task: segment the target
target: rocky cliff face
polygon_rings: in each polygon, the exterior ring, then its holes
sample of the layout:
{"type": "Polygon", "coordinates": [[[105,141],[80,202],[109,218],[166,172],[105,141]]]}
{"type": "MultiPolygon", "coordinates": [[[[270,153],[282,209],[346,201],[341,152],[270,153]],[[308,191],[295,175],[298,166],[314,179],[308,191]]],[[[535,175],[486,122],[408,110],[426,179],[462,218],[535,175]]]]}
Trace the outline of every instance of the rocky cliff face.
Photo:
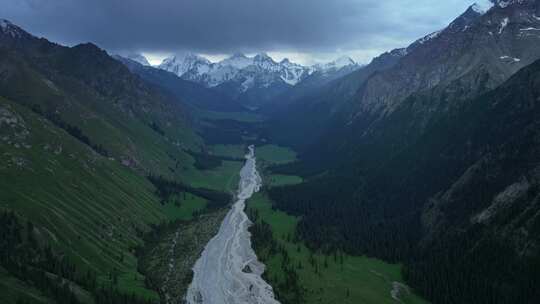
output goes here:
{"type": "Polygon", "coordinates": [[[371,77],[355,97],[352,118],[360,112],[374,113],[379,111],[383,113],[391,112],[411,93],[427,90],[437,87],[450,86],[455,89],[454,82],[460,80],[460,90],[467,94],[460,94],[461,98],[467,98],[495,87],[507,79],[518,70],[540,57],[540,50],[537,46],[540,41],[540,19],[536,16],[540,5],[535,1],[502,1],[483,14],[471,7],[446,28],[439,32],[427,36],[417,41],[407,48],[407,53],[394,68],[371,77]]]}

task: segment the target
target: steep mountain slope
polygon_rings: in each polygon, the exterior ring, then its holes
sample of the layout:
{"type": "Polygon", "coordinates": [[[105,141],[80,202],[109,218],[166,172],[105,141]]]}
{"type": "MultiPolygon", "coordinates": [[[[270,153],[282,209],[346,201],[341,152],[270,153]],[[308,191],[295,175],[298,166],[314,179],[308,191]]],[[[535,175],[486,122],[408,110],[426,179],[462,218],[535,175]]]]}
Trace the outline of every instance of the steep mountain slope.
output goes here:
{"type": "MultiPolygon", "coordinates": [[[[369,254],[388,259],[406,262],[406,276],[412,285],[435,303],[536,303],[540,298],[537,287],[540,277],[540,242],[538,238],[540,215],[538,184],[538,162],[540,113],[538,109],[540,72],[540,60],[518,73],[497,89],[437,115],[437,119],[422,136],[387,157],[383,154],[392,151],[392,142],[387,142],[384,150],[364,146],[372,155],[370,159],[355,159],[339,170],[311,180],[304,184],[273,189],[269,192],[279,208],[295,215],[304,216],[298,231],[313,247],[327,249],[338,248],[358,254],[369,254]]],[[[416,106],[425,104],[429,99],[419,98],[407,101],[411,106],[398,110],[405,118],[415,112],[416,106]]]]}
{"type": "MultiPolygon", "coordinates": [[[[538,36],[527,32],[538,26],[539,1],[500,1],[485,14],[473,6],[447,28],[413,43],[393,66],[371,74],[358,84],[350,99],[326,99],[327,105],[318,109],[317,116],[307,107],[306,116],[322,134],[317,144],[306,149],[301,164],[273,169],[277,171],[309,174],[327,172],[309,178],[307,183],[272,190],[271,195],[279,208],[303,217],[298,231],[314,247],[329,250],[336,248],[359,254],[370,254],[392,260],[406,262],[406,274],[413,287],[417,287],[427,298],[437,303],[537,303],[540,297],[536,288],[540,275],[539,260],[537,178],[538,152],[538,110],[540,62],[530,63],[539,58],[538,36]],[[317,118],[328,122],[329,128],[319,129],[317,118]]],[[[305,119],[299,124],[289,124],[287,136],[295,130],[294,126],[309,126],[305,119]]]]}
{"type": "Polygon", "coordinates": [[[68,48],[35,37],[5,20],[0,22],[0,213],[0,253],[0,268],[2,303],[15,303],[18,299],[27,303],[143,303],[158,301],[158,293],[148,289],[135,257],[135,249],[143,244],[143,235],[156,225],[170,218],[169,212],[156,194],[156,189],[146,177],[150,174],[187,184],[195,161],[184,149],[198,150],[203,142],[193,131],[185,105],[134,75],[122,64],[94,45],[84,44],[68,48]]]}
{"type": "MultiPolygon", "coordinates": [[[[33,253],[34,263],[53,263],[61,267],[72,267],[74,272],[63,276],[90,293],[97,278],[101,280],[111,273],[130,274],[141,278],[136,272],[136,261],[131,250],[141,243],[141,233],[150,230],[150,226],[166,219],[158,200],[153,194],[153,187],[144,177],[133,174],[132,170],[115,161],[99,155],[91,148],[64,130],[25,107],[0,97],[0,117],[2,141],[0,147],[2,162],[0,169],[0,197],[2,218],[7,210],[15,213],[24,227],[32,223],[32,232],[24,232],[34,236],[41,246],[50,246],[57,257],[44,259],[42,254],[33,253]],[[85,278],[86,271],[90,271],[91,275],[85,278]]],[[[24,259],[24,255],[33,252],[23,247],[9,256],[12,249],[2,242],[2,269],[6,268],[11,273],[2,279],[16,278],[24,282],[17,296],[1,298],[7,303],[25,297],[25,291],[37,286],[44,298],[54,299],[52,287],[40,288],[35,275],[28,277],[19,270],[9,269],[11,265],[20,263],[21,270],[31,266],[32,262],[24,259]]],[[[137,284],[133,291],[140,295],[149,293],[142,284],[137,284]]],[[[0,287],[4,296],[6,291],[14,292],[12,284],[0,287]]],[[[3,240],[8,231],[2,226],[3,240]]],[[[58,270],[49,268],[49,272],[59,274],[58,270]]]]}
{"type": "Polygon", "coordinates": [[[8,29],[18,35],[1,35],[0,42],[3,51],[2,62],[2,77],[0,84],[3,96],[29,107],[33,107],[47,116],[77,127],[90,139],[99,138],[95,145],[101,145],[107,152],[107,156],[121,160],[131,167],[144,171],[159,170],[168,171],[167,166],[174,165],[175,161],[164,152],[169,150],[174,155],[178,145],[188,147],[198,144],[200,140],[190,131],[187,113],[180,103],[162,94],[142,81],[123,65],[92,44],[85,44],[67,48],[52,44],[45,40],[35,38],[14,25],[10,24],[8,29]],[[149,142],[157,148],[152,150],[147,149],[149,142]],[[167,161],[158,163],[158,159],[167,161]]]}
{"type": "Polygon", "coordinates": [[[500,87],[472,102],[459,111],[458,120],[454,111],[439,122],[420,140],[417,146],[404,153],[394,162],[416,163],[417,181],[421,176],[429,189],[441,191],[432,192],[422,211],[422,223],[425,232],[422,243],[423,249],[409,268],[411,280],[420,286],[426,294],[442,303],[450,303],[460,299],[465,302],[516,303],[534,303],[540,299],[540,294],[536,288],[540,278],[540,240],[538,236],[540,221],[538,166],[540,112],[538,102],[540,95],[540,62],[538,61],[521,71],[500,87]],[[455,282],[455,290],[467,290],[463,296],[446,289],[451,298],[446,300],[434,293],[434,289],[445,290],[443,280],[455,282]],[[427,276],[419,274],[427,267],[450,269],[445,275],[426,272],[427,276]],[[435,163],[442,172],[449,172],[446,176],[437,178],[432,168],[435,163]],[[437,139],[445,136],[451,140],[444,143],[437,139]],[[486,283],[478,282],[477,278],[489,279],[486,283]]]}
{"type": "Polygon", "coordinates": [[[336,75],[329,78],[318,77],[321,73],[317,72],[313,73],[313,77],[309,77],[292,89],[279,96],[266,107],[261,110],[271,114],[268,124],[269,133],[273,140],[288,146],[292,146],[301,151],[309,149],[309,145],[314,143],[329,126],[335,116],[355,94],[368,77],[375,73],[391,68],[406,54],[406,49],[396,49],[385,53],[373,59],[371,63],[348,73],[348,66],[338,70],[336,75]]]}
{"type": "Polygon", "coordinates": [[[529,64],[540,56],[536,45],[540,37],[528,29],[540,26],[540,21],[534,17],[537,11],[536,1],[519,1],[503,7],[497,5],[484,14],[471,7],[445,29],[419,40],[408,47],[407,54],[396,67],[386,72],[375,75],[366,82],[365,87],[356,97],[355,104],[359,106],[351,115],[352,119],[360,112],[391,112],[402,100],[413,92],[449,85],[457,79],[461,79],[464,92],[471,94],[460,97],[466,98],[484,90],[493,88],[521,68],[529,64]]]}
{"type": "MultiPolygon", "coordinates": [[[[537,18],[538,3],[534,1],[519,1],[514,3],[509,2],[502,6],[496,5],[485,13],[472,6],[443,30],[420,39],[401,51],[403,55],[392,67],[382,71],[371,73],[352,87],[347,95],[328,94],[322,103],[314,99],[305,102],[306,106],[300,106],[306,118],[318,117],[317,121],[327,122],[331,126],[313,136],[315,145],[308,148],[318,150],[320,155],[328,155],[329,160],[337,153],[356,153],[359,149],[354,148],[371,132],[377,132],[379,125],[384,125],[387,118],[412,94],[425,94],[436,100],[452,100],[456,103],[496,87],[518,70],[540,57],[540,50],[537,46],[540,36],[528,30],[539,26],[540,22],[537,18]],[[323,116],[315,116],[320,112],[323,116]],[[309,109],[314,109],[312,115],[309,109]]],[[[296,128],[295,123],[305,126],[309,125],[309,121],[303,120],[299,121],[285,115],[287,129],[304,131],[306,127],[296,128]]],[[[428,121],[430,112],[426,110],[422,123],[428,121]]],[[[414,121],[420,124],[414,126],[421,129],[425,126],[418,121],[414,121]]],[[[434,102],[431,112],[445,109],[437,109],[434,102]]],[[[289,132],[289,136],[295,136],[294,132],[289,132]]],[[[341,85],[339,80],[334,87],[341,85]]]]}
{"type": "Polygon", "coordinates": [[[268,114],[272,114],[281,111],[289,111],[291,106],[296,102],[307,96],[316,96],[318,93],[323,91],[327,84],[346,75],[350,74],[363,67],[356,63],[351,58],[347,57],[341,57],[334,61],[323,64],[317,64],[311,67],[309,75],[290,89],[277,96],[265,105],[263,105],[259,111],[268,114]]]}
{"type": "Polygon", "coordinates": [[[126,65],[132,72],[138,75],[143,79],[150,83],[162,88],[167,92],[173,95],[178,99],[198,109],[204,110],[228,112],[239,112],[245,109],[235,101],[225,96],[194,82],[183,79],[171,72],[140,64],[132,60],[117,56],[116,58],[126,65]]]}

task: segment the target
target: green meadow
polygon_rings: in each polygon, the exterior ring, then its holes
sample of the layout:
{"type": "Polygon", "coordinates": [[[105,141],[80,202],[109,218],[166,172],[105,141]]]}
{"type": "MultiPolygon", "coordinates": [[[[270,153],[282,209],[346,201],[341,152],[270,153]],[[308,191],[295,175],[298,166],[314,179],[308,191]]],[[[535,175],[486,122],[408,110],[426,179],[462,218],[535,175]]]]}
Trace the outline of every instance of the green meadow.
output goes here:
{"type": "Polygon", "coordinates": [[[292,150],[288,148],[275,145],[267,144],[269,145],[258,146],[256,149],[256,153],[257,159],[264,163],[277,164],[282,164],[291,162],[296,160],[296,153],[292,150]]]}
{"type": "MultiPolygon", "coordinates": [[[[257,212],[259,218],[270,225],[274,239],[286,250],[290,265],[295,265],[300,285],[305,288],[305,303],[394,303],[399,302],[406,303],[426,303],[403,284],[403,279],[401,275],[401,266],[397,264],[389,264],[377,259],[360,256],[351,256],[343,254],[327,255],[311,251],[301,242],[294,242],[290,236],[294,235],[298,219],[283,212],[272,209],[272,204],[263,193],[257,193],[248,203],[248,207],[251,212],[257,212]],[[395,286],[399,286],[399,301],[393,299],[391,293],[395,286]]],[[[282,266],[284,257],[280,254],[271,254],[267,251],[257,253],[267,266],[266,276],[277,292],[285,298],[289,296],[282,286],[287,278],[282,266]]]]}
{"type": "Polygon", "coordinates": [[[297,176],[287,175],[275,174],[271,174],[266,176],[265,175],[264,184],[269,186],[272,187],[288,185],[292,185],[301,183],[303,180],[301,177],[297,176]]]}

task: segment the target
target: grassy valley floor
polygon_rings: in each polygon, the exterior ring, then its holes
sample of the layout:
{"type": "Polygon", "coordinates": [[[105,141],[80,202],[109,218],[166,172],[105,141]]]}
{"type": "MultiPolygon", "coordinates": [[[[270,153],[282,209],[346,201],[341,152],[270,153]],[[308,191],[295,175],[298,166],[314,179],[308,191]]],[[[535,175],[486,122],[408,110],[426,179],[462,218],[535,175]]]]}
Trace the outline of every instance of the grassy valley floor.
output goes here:
{"type": "MultiPolygon", "coordinates": [[[[260,246],[256,246],[258,256],[267,266],[266,278],[274,288],[279,300],[283,303],[400,303],[427,303],[412,292],[403,282],[400,265],[386,263],[380,260],[366,257],[351,256],[341,253],[326,255],[311,251],[299,240],[295,240],[295,230],[298,218],[288,215],[283,212],[273,209],[271,203],[263,193],[258,193],[248,203],[248,211],[250,215],[258,224],[255,229],[263,222],[269,225],[272,235],[273,241],[263,240],[260,246]]],[[[256,239],[257,229],[254,233],[256,239]]],[[[254,243],[259,242],[254,239],[254,243]]]]}
{"type": "MultiPolygon", "coordinates": [[[[405,285],[401,273],[401,265],[387,263],[378,259],[361,256],[351,256],[340,252],[327,255],[310,250],[295,234],[298,219],[274,208],[263,190],[252,197],[248,202],[248,214],[255,224],[251,229],[253,236],[252,241],[258,256],[265,264],[267,268],[265,278],[273,287],[276,295],[283,304],[294,303],[407,303],[415,304],[428,302],[415,295],[413,291],[405,285]]],[[[265,170],[266,166],[294,161],[296,157],[294,152],[285,148],[269,145],[257,148],[257,155],[261,169],[266,174],[263,178],[265,187],[272,187],[303,182],[301,177],[295,176],[273,174],[265,170]]]]}

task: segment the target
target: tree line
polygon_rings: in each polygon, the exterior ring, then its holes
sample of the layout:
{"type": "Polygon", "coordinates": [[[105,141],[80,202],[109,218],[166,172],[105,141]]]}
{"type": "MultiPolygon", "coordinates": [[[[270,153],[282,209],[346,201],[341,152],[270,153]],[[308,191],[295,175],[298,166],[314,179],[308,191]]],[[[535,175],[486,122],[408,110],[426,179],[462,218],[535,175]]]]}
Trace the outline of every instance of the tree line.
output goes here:
{"type": "Polygon", "coordinates": [[[147,177],[150,182],[156,187],[156,194],[161,198],[163,203],[173,195],[179,195],[186,192],[206,199],[209,201],[208,208],[218,208],[227,205],[232,199],[231,195],[227,193],[215,190],[205,188],[193,187],[180,182],[167,179],[162,176],[158,176],[150,174],[147,177]]]}
{"type": "Polygon", "coordinates": [[[81,142],[88,146],[97,153],[105,157],[109,157],[111,155],[106,148],[101,144],[97,144],[91,141],[89,137],[83,133],[83,131],[77,126],[68,123],[61,118],[58,114],[54,113],[44,113],[39,105],[36,104],[32,106],[32,110],[36,113],[48,119],[52,123],[56,126],[64,130],[69,134],[81,142]]]}

